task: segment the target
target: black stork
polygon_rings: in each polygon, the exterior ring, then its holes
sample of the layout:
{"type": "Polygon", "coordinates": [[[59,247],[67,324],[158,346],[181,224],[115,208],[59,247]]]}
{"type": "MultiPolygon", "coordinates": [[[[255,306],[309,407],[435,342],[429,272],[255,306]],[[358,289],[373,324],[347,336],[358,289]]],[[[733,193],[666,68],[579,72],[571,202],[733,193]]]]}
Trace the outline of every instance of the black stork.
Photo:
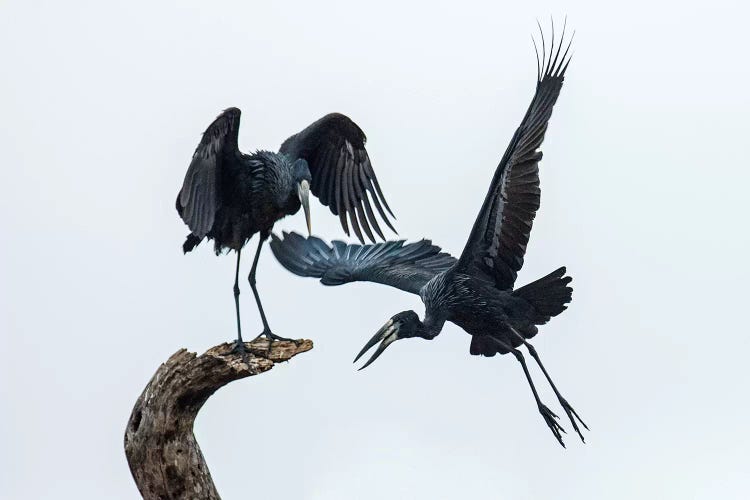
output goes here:
{"type": "Polygon", "coordinates": [[[358,239],[364,243],[362,228],[370,241],[375,241],[371,228],[385,240],[371,205],[371,200],[385,224],[395,231],[384,210],[393,215],[385,200],[365,147],[366,137],[362,130],[347,116],[336,113],[328,114],[285,141],[277,154],[266,150],[244,155],[238,148],[240,109],[229,108],[219,115],[205,131],[192,159],[176,201],[177,212],[191,231],[183,245],[183,252],[188,253],[205,238],[214,241],[215,254],[219,255],[224,250],[235,250],[237,255],[234,290],[237,327],[236,350],[244,354],[239,307],[239,275],[241,250],[254,234],[259,233],[259,242],[248,279],[263,323],[262,335],[271,340],[285,339],[272,333],[265,315],[256,285],[256,270],[262,246],[276,221],[303,208],[309,233],[311,229],[308,197],[310,191],[340,219],[345,232],[349,234],[347,216],[358,239]]]}
{"type": "Polygon", "coordinates": [[[519,347],[524,344],[541,369],[580,438],[584,439],[576,420],[588,429],[576,412],[560,393],[543,365],[537,352],[528,340],[538,333],[537,327],[564,311],[573,296],[565,266],[527,285],[514,289],[517,272],[521,269],[534,217],[540,205],[538,164],[542,157],[540,148],[570,60],[568,56],[570,41],[561,57],[562,39],[555,51],[554,28],[549,57],[542,36],[542,56],[537,52],[538,73],[536,91],[527,112],[496,170],[488,192],[461,256],[458,261],[427,240],[411,244],[395,241],[371,245],[351,245],[335,240],[332,247],[317,238],[284,233],[283,240],[274,235],[270,245],[279,262],[296,275],[320,278],[324,285],[336,285],[356,281],[377,282],[419,295],[425,306],[424,321],[413,311],[404,311],[393,316],[372,338],[355,358],[355,362],[376,343],[381,342],[373,355],[360,369],[367,367],[396,340],[416,337],[432,340],[440,333],[446,321],[455,323],[471,335],[470,354],[487,356],[512,353],[522,366],[540,413],[560,444],[564,446],[559,419],[540,399],[519,347]]]}

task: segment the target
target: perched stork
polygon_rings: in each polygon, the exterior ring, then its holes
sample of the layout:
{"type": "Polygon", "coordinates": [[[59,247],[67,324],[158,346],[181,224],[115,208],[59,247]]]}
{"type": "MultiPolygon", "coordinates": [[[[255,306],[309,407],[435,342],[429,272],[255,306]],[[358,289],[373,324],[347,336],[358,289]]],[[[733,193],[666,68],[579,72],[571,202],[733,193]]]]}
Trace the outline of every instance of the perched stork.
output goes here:
{"type": "Polygon", "coordinates": [[[372,230],[385,240],[371,205],[371,200],[385,224],[395,231],[385,212],[393,215],[383,195],[365,147],[366,137],[362,130],[345,115],[334,113],[325,116],[286,140],[277,153],[266,151],[244,154],[238,149],[239,109],[229,108],[219,115],[205,131],[192,159],[176,201],[177,212],[191,231],[183,245],[184,253],[191,252],[205,237],[213,241],[217,256],[224,250],[235,250],[237,254],[234,291],[237,326],[236,350],[244,354],[239,307],[239,274],[241,250],[254,234],[259,233],[259,242],[248,279],[263,323],[262,335],[270,339],[284,339],[271,332],[256,286],[256,270],[262,246],[276,221],[303,208],[309,233],[311,229],[309,206],[310,191],[340,219],[345,232],[349,234],[347,216],[357,237],[363,242],[362,228],[371,241],[375,241],[372,230]]]}

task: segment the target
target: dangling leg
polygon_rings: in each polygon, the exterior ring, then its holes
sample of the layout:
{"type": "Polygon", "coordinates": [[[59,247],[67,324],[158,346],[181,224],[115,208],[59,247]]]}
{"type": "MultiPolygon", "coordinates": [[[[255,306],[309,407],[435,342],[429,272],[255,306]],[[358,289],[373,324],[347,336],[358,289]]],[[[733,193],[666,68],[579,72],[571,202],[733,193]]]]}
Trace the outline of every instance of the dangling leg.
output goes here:
{"type": "Polygon", "coordinates": [[[560,444],[565,447],[561,434],[566,432],[557,421],[558,417],[541,402],[529,372],[523,356],[521,352],[509,345],[491,336],[489,337],[499,346],[513,354],[520,363],[522,367],[535,399],[538,406],[539,411],[547,424],[560,444]]]}
{"type": "Polygon", "coordinates": [[[568,416],[574,429],[584,443],[585,441],[575,419],[577,418],[583,427],[588,430],[587,426],[568,402],[562,396],[556,387],[548,373],[541,362],[538,354],[533,346],[516,330],[512,327],[509,326],[510,330],[520,339],[527,348],[529,352],[541,369],[558,399],[559,402],[568,416]]]}
{"type": "Polygon", "coordinates": [[[256,286],[256,270],[263,243],[267,239],[267,235],[259,233],[259,244],[254,259],[248,279],[255,298],[256,302],[262,321],[264,329],[262,333],[257,338],[264,336],[270,340],[268,341],[279,340],[293,340],[273,334],[268,324],[256,286]]]}
{"type": "Polygon", "coordinates": [[[237,250],[237,261],[234,286],[233,288],[236,312],[237,330],[237,340],[232,351],[241,354],[244,358],[246,352],[244,343],[242,338],[241,331],[239,300],[240,291],[238,281],[240,262],[241,250],[237,250]]]}

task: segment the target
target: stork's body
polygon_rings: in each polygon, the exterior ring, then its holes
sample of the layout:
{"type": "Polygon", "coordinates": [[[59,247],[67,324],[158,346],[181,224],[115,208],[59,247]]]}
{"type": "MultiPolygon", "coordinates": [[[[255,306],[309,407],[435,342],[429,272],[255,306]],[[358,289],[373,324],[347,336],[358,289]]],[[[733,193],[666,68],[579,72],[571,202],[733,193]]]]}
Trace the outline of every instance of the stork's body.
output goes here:
{"type": "MultiPolygon", "coordinates": [[[[437,275],[420,290],[420,296],[425,306],[424,324],[428,333],[438,334],[445,321],[449,321],[459,326],[473,337],[480,338],[490,333],[509,344],[516,346],[520,343],[506,326],[510,326],[519,331],[528,332],[529,338],[536,333],[536,328],[530,321],[531,304],[515,296],[511,292],[497,289],[493,285],[469,275],[450,270],[437,275]],[[492,332],[488,332],[488,325],[496,325],[492,332]]],[[[485,353],[492,356],[498,350],[485,353]]]]}
{"type": "Polygon", "coordinates": [[[538,333],[538,327],[563,311],[572,298],[571,278],[566,276],[564,267],[520,288],[516,288],[517,273],[522,267],[533,221],[540,204],[538,164],[542,156],[540,148],[568,66],[567,51],[561,55],[560,45],[555,53],[553,29],[553,46],[548,59],[545,46],[538,64],[537,89],[527,112],[496,169],[488,191],[461,256],[455,259],[427,241],[406,244],[402,241],[363,246],[334,241],[332,248],[313,236],[306,239],[296,234],[286,234],[283,240],[274,236],[271,246],[278,260],[288,269],[298,275],[320,277],[323,284],[336,285],[352,281],[372,281],[389,285],[420,296],[425,306],[424,321],[413,311],[403,311],[393,316],[366,344],[355,360],[377,344],[377,349],[361,369],[370,365],[396,340],[407,338],[435,339],[447,321],[455,323],[471,335],[470,354],[488,356],[510,353],[520,362],[541,414],[558,441],[563,444],[560,426],[555,415],[541,401],[519,347],[524,344],[539,365],[578,434],[583,439],[577,422],[585,425],[557,389],[528,340],[538,333]]]}
{"type": "MultiPolygon", "coordinates": [[[[236,154],[226,153],[222,161],[226,166],[221,172],[220,189],[227,201],[216,211],[214,222],[205,237],[214,242],[215,251],[217,255],[226,250],[240,251],[250,238],[257,233],[261,233],[261,238],[266,240],[276,222],[286,216],[296,214],[302,206],[297,187],[304,181],[310,182],[311,177],[306,161],[300,159],[296,164],[284,154],[265,151],[259,151],[252,154],[236,154]]],[[[201,240],[192,233],[186,239],[184,250],[189,253],[201,240]]],[[[178,196],[177,205],[178,214],[183,217],[185,211],[178,196]]]]}

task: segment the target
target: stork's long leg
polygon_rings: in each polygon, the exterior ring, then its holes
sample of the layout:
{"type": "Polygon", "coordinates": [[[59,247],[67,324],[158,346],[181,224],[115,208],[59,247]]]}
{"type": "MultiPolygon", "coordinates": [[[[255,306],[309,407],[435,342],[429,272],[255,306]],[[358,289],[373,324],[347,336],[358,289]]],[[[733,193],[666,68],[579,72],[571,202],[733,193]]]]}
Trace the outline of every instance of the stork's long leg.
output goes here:
{"type": "Polygon", "coordinates": [[[566,432],[557,421],[559,417],[552,412],[548,407],[541,402],[522,353],[518,350],[494,337],[489,337],[499,346],[513,354],[520,363],[522,367],[535,399],[538,406],[539,411],[547,424],[560,444],[565,447],[561,434],[566,432]]]}
{"type": "Polygon", "coordinates": [[[582,440],[585,441],[575,419],[577,418],[583,427],[588,430],[587,426],[576,412],[560,393],[543,365],[537,352],[533,346],[516,330],[512,327],[509,326],[510,330],[520,339],[527,348],[529,352],[541,369],[558,399],[559,402],[568,416],[574,429],[582,440]]]}
{"type": "Polygon", "coordinates": [[[263,308],[256,285],[256,274],[257,266],[263,243],[267,239],[267,235],[259,234],[259,243],[257,249],[248,279],[255,298],[256,303],[260,314],[264,329],[263,332],[257,337],[264,336],[270,340],[292,340],[290,339],[278,336],[272,333],[266,318],[263,308]]]}
{"type": "Polygon", "coordinates": [[[238,352],[244,356],[245,352],[245,348],[241,332],[241,326],[239,302],[239,298],[240,292],[238,279],[239,279],[240,260],[241,254],[241,250],[237,250],[237,260],[234,285],[233,289],[236,313],[237,331],[237,339],[234,351],[238,352]]]}

